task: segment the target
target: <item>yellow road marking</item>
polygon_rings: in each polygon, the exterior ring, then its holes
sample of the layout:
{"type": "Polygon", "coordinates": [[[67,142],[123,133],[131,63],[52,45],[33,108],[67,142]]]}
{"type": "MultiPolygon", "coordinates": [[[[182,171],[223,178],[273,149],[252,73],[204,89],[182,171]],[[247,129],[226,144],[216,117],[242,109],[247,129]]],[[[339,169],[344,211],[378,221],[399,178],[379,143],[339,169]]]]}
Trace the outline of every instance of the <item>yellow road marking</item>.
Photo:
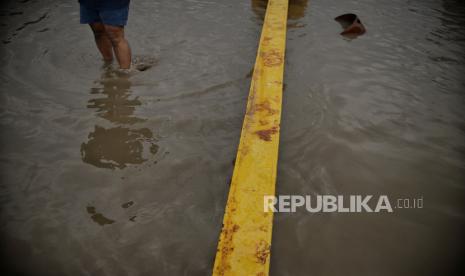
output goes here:
{"type": "Polygon", "coordinates": [[[288,0],[269,0],[257,55],[238,151],[223,222],[223,228],[221,232],[213,270],[213,275],[261,276],[268,275],[269,269],[273,216],[273,212],[264,212],[263,204],[264,195],[274,195],[278,157],[284,63],[285,42],[288,6],[288,0]]]}

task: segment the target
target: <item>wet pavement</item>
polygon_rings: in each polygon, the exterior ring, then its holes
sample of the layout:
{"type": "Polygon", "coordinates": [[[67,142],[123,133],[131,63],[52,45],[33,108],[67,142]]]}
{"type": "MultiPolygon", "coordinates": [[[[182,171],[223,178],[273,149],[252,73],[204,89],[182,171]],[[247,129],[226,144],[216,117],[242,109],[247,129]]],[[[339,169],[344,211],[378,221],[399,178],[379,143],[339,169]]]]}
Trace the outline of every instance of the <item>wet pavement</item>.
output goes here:
{"type": "MultiPolygon", "coordinates": [[[[25,0],[4,2],[0,11],[1,26],[0,71],[1,182],[0,193],[2,259],[9,270],[29,275],[205,275],[211,272],[242,123],[265,6],[264,1],[153,1],[143,0],[133,1],[127,33],[134,55],[154,66],[145,71],[122,75],[100,62],[89,28],[78,24],[78,5],[73,1],[25,0]]],[[[371,1],[301,1],[290,1],[283,111],[277,193],[306,195],[323,194],[386,194],[392,197],[424,197],[424,209],[398,210],[392,214],[277,214],[275,218],[270,275],[435,275],[454,270],[460,258],[465,227],[465,113],[464,90],[465,6],[459,1],[395,1],[375,4],[371,1]],[[367,29],[367,33],[355,39],[340,37],[341,28],[333,17],[349,12],[357,13],[367,29]]]]}

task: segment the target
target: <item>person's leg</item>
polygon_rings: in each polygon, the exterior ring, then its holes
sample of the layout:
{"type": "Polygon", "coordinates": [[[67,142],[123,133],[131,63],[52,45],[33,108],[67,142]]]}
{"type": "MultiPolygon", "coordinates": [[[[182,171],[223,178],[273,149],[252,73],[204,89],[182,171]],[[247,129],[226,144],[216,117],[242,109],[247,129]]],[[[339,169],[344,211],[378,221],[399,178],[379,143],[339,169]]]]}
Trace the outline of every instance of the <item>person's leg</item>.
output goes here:
{"type": "Polygon", "coordinates": [[[125,39],[124,32],[124,26],[116,26],[104,24],[106,34],[110,41],[114,51],[116,57],[118,62],[121,69],[129,69],[131,64],[131,52],[128,41],[125,39]]]}
{"type": "Polygon", "coordinates": [[[113,59],[113,55],[112,46],[106,34],[103,24],[99,15],[99,11],[95,9],[87,7],[81,4],[80,7],[80,24],[88,24],[91,28],[93,32],[96,44],[103,58],[107,62],[111,62],[113,59]]]}
{"type": "Polygon", "coordinates": [[[96,44],[105,62],[111,62],[113,59],[113,51],[112,44],[109,38],[106,33],[104,25],[100,22],[94,22],[96,23],[91,23],[89,24],[94,34],[96,44]]]}

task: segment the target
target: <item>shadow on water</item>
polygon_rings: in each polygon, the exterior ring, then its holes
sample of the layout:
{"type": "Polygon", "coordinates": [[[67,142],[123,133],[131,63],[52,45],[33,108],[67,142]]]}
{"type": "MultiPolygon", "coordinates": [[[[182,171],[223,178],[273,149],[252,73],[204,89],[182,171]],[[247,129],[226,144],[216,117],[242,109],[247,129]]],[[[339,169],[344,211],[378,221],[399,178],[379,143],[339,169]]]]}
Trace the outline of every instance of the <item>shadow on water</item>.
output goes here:
{"type": "MultiPolygon", "coordinates": [[[[296,20],[302,18],[305,14],[308,3],[308,0],[290,0],[289,2],[288,13],[288,19],[291,20],[296,20]]],[[[266,12],[266,8],[268,3],[268,0],[252,0],[251,3],[252,9],[257,16],[260,20],[263,20],[266,12]]],[[[290,22],[288,26],[292,28],[295,23],[291,22],[290,22]]]]}
{"type": "Polygon", "coordinates": [[[95,87],[91,89],[91,94],[97,97],[89,100],[87,107],[95,111],[98,116],[114,124],[114,127],[106,128],[95,124],[94,130],[88,135],[88,141],[81,144],[81,155],[84,162],[95,166],[101,168],[113,169],[117,168],[122,169],[131,164],[135,165],[140,164],[148,160],[148,156],[157,154],[158,148],[157,141],[150,129],[146,128],[131,128],[130,126],[136,123],[144,122],[146,120],[134,116],[134,110],[142,103],[136,98],[131,98],[131,83],[129,75],[119,75],[111,70],[106,70],[98,83],[99,87],[95,87]]]}

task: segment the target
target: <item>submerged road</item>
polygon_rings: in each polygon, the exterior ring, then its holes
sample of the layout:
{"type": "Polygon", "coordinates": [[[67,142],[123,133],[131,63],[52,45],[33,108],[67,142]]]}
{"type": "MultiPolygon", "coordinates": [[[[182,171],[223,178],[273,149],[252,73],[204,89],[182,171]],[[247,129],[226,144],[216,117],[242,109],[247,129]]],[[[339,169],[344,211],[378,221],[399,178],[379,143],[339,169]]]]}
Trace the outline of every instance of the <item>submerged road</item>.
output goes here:
{"type": "MultiPolygon", "coordinates": [[[[108,275],[212,275],[233,172],[244,117],[267,0],[156,0],[132,0],[127,33],[134,55],[157,63],[148,70],[124,77],[103,66],[88,26],[79,25],[79,7],[76,0],[2,0],[0,12],[0,208],[2,269],[14,275],[108,275]]],[[[247,269],[260,271],[274,276],[341,275],[456,275],[463,258],[463,234],[465,230],[465,81],[465,2],[458,0],[395,0],[391,1],[289,0],[281,122],[279,130],[279,162],[275,187],[270,174],[266,176],[276,195],[386,195],[395,202],[399,198],[424,199],[423,209],[401,209],[389,214],[312,213],[274,213],[271,245],[271,217],[261,218],[255,224],[236,213],[229,220],[239,226],[230,241],[234,248],[221,265],[231,273],[238,271],[240,258],[249,258],[247,269]],[[343,29],[333,18],[344,13],[356,13],[368,31],[354,40],[338,35],[343,29]],[[254,225],[267,225],[269,231],[249,236],[250,244],[242,244],[246,233],[254,233],[254,225]]],[[[277,144],[278,134],[273,132],[275,113],[264,127],[253,124],[247,137],[261,148],[277,144]],[[255,132],[272,128],[271,132],[255,132]]],[[[267,79],[256,73],[253,86],[266,85],[267,79]]],[[[266,104],[254,115],[267,117],[266,104]]],[[[258,161],[273,166],[269,158],[258,161]]],[[[263,213],[262,208],[251,205],[254,211],[263,213]]],[[[248,191],[247,197],[264,192],[248,191]]],[[[270,102],[270,109],[277,109],[275,102],[270,102]]]]}

